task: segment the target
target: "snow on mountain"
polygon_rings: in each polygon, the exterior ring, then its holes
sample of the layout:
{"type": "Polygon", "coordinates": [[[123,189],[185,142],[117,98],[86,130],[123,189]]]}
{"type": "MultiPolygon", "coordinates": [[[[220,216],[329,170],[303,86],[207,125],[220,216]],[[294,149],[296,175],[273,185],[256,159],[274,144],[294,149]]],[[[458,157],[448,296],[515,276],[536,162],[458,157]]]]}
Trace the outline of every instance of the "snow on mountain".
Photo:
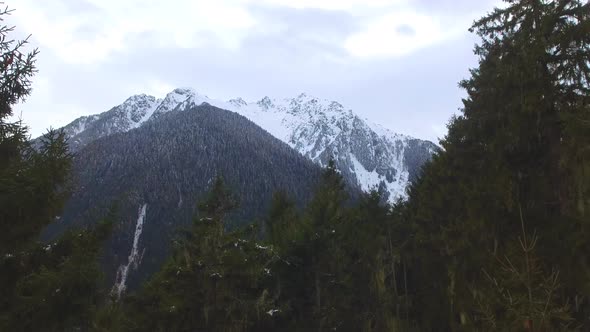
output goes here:
{"type": "Polygon", "coordinates": [[[376,188],[385,193],[391,201],[406,196],[405,189],[412,180],[419,174],[422,164],[427,161],[437,149],[433,143],[394,133],[387,129],[362,119],[350,110],[337,102],[320,99],[303,94],[291,99],[273,99],[266,97],[256,102],[249,103],[240,98],[224,101],[213,100],[189,88],[180,88],[169,93],[162,99],[144,95],[137,95],[129,98],[122,104],[102,114],[79,118],[64,128],[69,137],[73,149],[78,149],[98,138],[120,132],[124,132],[138,127],[147,121],[155,121],[161,114],[172,111],[183,111],[205,103],[223,109],[232,111],[244,116],[316,163],[325,166],[332,156],[338,168],[349,183],[354,184],[366,191],[376,188]]]}
{"type": "Polygon", "coordinates": [[[131,251],[128,257],[127,263],[120,266],[117,272],[116,280],[112,291],[118,300],[126,289],[127,285],[126,285],[128,276],[131,269],[137,269],[142,257],[139,252],[139,243],[140,239],[143,229],[146,213],[147,204],[143,204],[140,208],[138,213],[138,217],[135,230],[133,243],[131,251]]]}
{"type": "Polygon", "coordinates": [[[63,128],[70,139],[70,146],[74,151],[99,138],[113,134],[127,131],[136,128],[149,119],[163,101],[154,97],[143,94],[133,96],[129,98],[122,104],[113,108],[106,112],[95,115],[81,117],[77,119],[63,128]]]}

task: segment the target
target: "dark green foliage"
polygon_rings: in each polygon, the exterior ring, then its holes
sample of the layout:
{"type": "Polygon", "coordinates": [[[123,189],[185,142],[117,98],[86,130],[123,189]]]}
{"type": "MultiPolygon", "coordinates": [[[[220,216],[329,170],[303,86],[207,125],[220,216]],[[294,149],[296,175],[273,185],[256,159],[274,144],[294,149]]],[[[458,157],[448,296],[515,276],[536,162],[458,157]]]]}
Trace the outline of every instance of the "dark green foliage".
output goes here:
{"type": "Polygon", "coordinates": [[[392,250],[389,228],[391,220],[389,211],[391,206],[382,203],[382,200],[378,192],[374,191],[362,197],[358,207],[354,210],[340,240],[345,249],[347,261],[344,269],[348,275],[349,283],[345,293],[349,308],[345,315],[349,321],[347,325],[353,327],[357,331],[390,331],[396,328],[395,321],[401,317],[394,317],[395,309],[394,302],[396,298],[396,283],[395,259],[396,255],[392,250]]]}
{"type": "Polygon", "coordinates": [[[402,217],[412,228],[413,259],[411,268],[416,279],[409,292],[414,294],[412,316],[427,330],[470,330],[483,329],[518,330],[528,325],[530,330],[552,330],[577,326],[569,323],[569,314],[586,326],[589,308],[584,300],[588,297],[587,247],[590,243],[587,236],[588,182],[589,113],[590,4],[579,1],[554,1],[523,0],[507,1],[506,8],[496,10],[476,22],[472,28],[483,40],[475,49],[481,63],[461,85],[467,92],[462,115],[450,121],[448,136],[441,142],[443,149],[424,170],[421,179],[411,187],[409,200],[400,211],[402,217]],[[500,301],[490,289],[490,280],[500,288],[500,297],[510,293],[515,300],[529,289],[547,293],[551,289],[551,295],[525,297],[530,306],[500,301]],[[532,249],[525,255],[517,249],[526,238],[535,240],[534,252],[535,264],[525,264],[523,257],[533,256],[532,249]],[[494,309],[494,326],[477,310],[483,306],[494,309]],[[549,311],[559,307],[561,319],[548,319],[549,311]],[[506,274],[506,259],[516,264],[510,273],[506,274]],[[545,310],[537,311],[537,300],[545,303],[545,310]],[[523,219],[531,233],[522,235],[523,219]],[[538,274],[534,279],[529,271],[534,266],[538,274]],[[523,275],[531,280],[523,282],[523,275]]]}
{"type": "Polygon", "coordinates": [[[342,323],[336,316],[338,306],[342,304],[335,295],[342,291],[345,283],[344,275],[339,273],[345,262],[337,239],[344,226],[344,212],[343,205],[346,199],[346,194],[342,177],[335,168],[334,162],[330,161],[312,200],[300,219],[288,209],[283,209],[283,215],[275,217],[286,219],[290,217],[295,219],[284,223],[298,223],[300,230],[294,232],[288,228],[284,228],[285,233],[272,236],[282,241],[275,244],[282,254],[287,265],[283,265],[279,267],[282,271],[279,282],[283,290],[281,299],[288,304],[289,311],[285,313],[290,322],[286,325],[294,330],[304,328],[330,329],[340,327],[342,323]]]}
{"type": "Polygon", "coordinates": [[[208,218],[221,221],[224,215],[230,211],[238,207],[238,203],[236,199],[225,185],[222,176],[217,176],[214,181],[212,188],[203,201],[199,203],[198,208],[199,214],[204,218],[208,218]]]}
{"type": "Polygon", "coordinates": [[[496,264],[491,265],[491,273],[484,268],[483,272],[488,280],[488,287],[481,285],[474,296],[478,304],[477,319],[486,330],[518,330],[526,326],[531,330],[547,331],[558,330],[568,330],[576,327],[575,320],[571,317],[569,304],[559,304],[560,288],[560,274],[559,270],[544,271],[543,263],[535,253],[539,238],[535,234],[531,235],[527,233],[525,223],[521,219],[522,233],[517,240],[509,243],[503,256],[499,255],[496,264]]]}
{"type": "MultiPolygon", "coordinates": [[[[31,78],[36,71],[35,62],[39,50],[35,49],[27,53],[23,49],[28,42],[28,38],[24,40],[14,40],[10,38],[9,33],[13,32],[15,28],[0,23],[0,34],[1,38],[0,45],[0,120],[1,137],[6,138],[13,135],[20,136],[21,132],[13,132],[11,126],[4,121],[8,116],[12,115],[12,106],[18,102],[23,100],[31,92],[31,78]]],[[[4,22],[5,17],[13,11],[6,7],[0,10],[0,22],[4,22]]]]}
{"type": "Polygon", "coordinates": [[[177,229],[188,225],[196,210],[192,202],[201,201],[216,177],[221,174],[241,205],[228,215],[224,224],[229,229],[239,228],[257,219],[261,220],[269,207],[273,191],[283,190],[292,197],[299,207],[308,202],[313,193],[313,188],[321,173],[321,169],[280,141],[238,114],[203,105],[192,109],[180,112],[174,111],[161,115],[158,119],[126,133],[113,135],[94,141],[78,152],[74,161],[73,193],[65,208],[61,222],[52,225],[45,234],[53,236],[82,222],[92,223],[107,211],[114,199],[120,202],[120,222],[114,230],[113,242],[109,243],[106,266],[107,280],[115,280],[117,267],[125,263],[133,241],[138,206],[148,204],[140,245],[143,258],[138,269],[130,272],[127,289],[134,289],[151,274],[157,271],[170,253],[170,243],[177,229]]]}
{"type": "MultiPolygon", "coordinates": [[[[590,124],[590,4],[574,0],[551,1],[529,0],[512,1],[474,23],[472,30],[483,39],[474,51],[480,58],[479,65],[461,85],[467,92],[462,115],[451,120],[448,134],[441,143],[442,147],[409,190],[409,199],[392,207],[386,206],[377,191],[362,197],[358,204],[347,205],[342,177],[330,163],[308,207],[300,213],[285,194],[275,194],[266,223],[266,236],[276,255],[270,262],[272,275],[264,284],[281,314],[273,318],[274,327],[283,331],[315,330],[386,331],[412,330],[427,331],[550,331],[587,329],[590,322],[590,270],[587,264],[590,241],[588,236],[590,124]]],[[[248,327],[237,323],[232,328],[254,329],[256,322],[248,327]]],[[[200,234],[213,234],[212,230],[200,230],[200,234]]],[[[220,322],[221,330],[231,328],[220,322]]],[[[199,243],[211,240],[200,238],[199,243]]]]}
{"type": "Polygon", "coordinates": [[[38,244],[26,251],[2,257],[0,263],[2,294],[0,302],[0,331],[65,331],[87,326],[92,319],[94,312],[106,296],[100,280],[101,270],[97,260],[102,243],[110,234],[111,222],[106,222],[99,225],[93,230],[69,231],[53,244],[38,244]]]}
{"type": "Polygon", "coordinates": [[[225,188],[221,178],[217,178],[207,198],[199,204],[199,218],[194,221],[192,229],[188,232],[176,243],[172,256],[162,269],[144,288],[138,295],[128,297],[125,301],[125,318],[120,319],[121,329],[136,331],[259,331],[269,324],[267,320],[273,317],[267,312],[280,311],[274,304],[272,289],[270,266],[277,258],[272,249],[256,242],[256,230],[252,225],[243,230],[226,233],[223,226],[225,215],[235,206],[234,199],[225,188]]]}
{"type": "MultiPolygon", "coordinates": [[[[30,93],[30,79],[36,71],[35,64],[37,49],[25,54],[26,40],[18,41],[12,40],[9,35],[15,28],[0,24],[0,187],[0,234],[0,256],[12,250],[16,250],[36,236],[42,227],[52,220],[54,206],[59,198],[56,192],[55,184],[63,182],[64,169],[68,163],[68,158],[62,155],[63,138],[57,137],[52,131],[48,134],[42,153],[36,153],[27,143],[27,129],[19,122],[11,123],[8,119],[12,114],[12,105],[25,99],[30,93]],[[45,162],[51,167],[44,169],[45,162]],[[33,212],[32,206],[38,207],[33,212]],[[59,162],[61,157],[65,163],[59,162]],[[46,196],[51,196],[45,201],[46,196]],[[54,182],[52,176],[56,177],[54,182]]],[[[0,22],[13,11],[7,8],[0,11],[0,22]]]]}
{"type": "MultiPolygon", "coordinates": [[[[12,106],[30,93],[30,78],[36,72],[35,61],[37,49],[25,54],[23,48],[28,41],[13,41],[8,35],[14,28],[0,25],[0,40],[0,331],[60,331],[77,330],[87,326],[103,296],[101,289],[98,259],[101,243],[110,234],[110,223],[99,224],[92,230],[70,230],[51,244],[39,244],[38,239],[43,228],[58,218],[69,192],[68,183],[72,161],[63,133],[51,130],[38,141],[34,148],[28,140],[26,127],[20,122],[10,123],[8,118],[12,113],[12,106]]],[[[6,9],[0,12],[0,21],[11,11],[6,9]]]]}
{"type": "MultiPolygon", "coordinates": [[[[108,233],[101,228],[94,232],[69,233],[47,249],[30,240],[53,217],[62,202],[69,159],[61,136],[53,133],[38,153],[20,143],[1,174],[0,188],[13,188],[1,198],[16,208],[2,212],[6,241],[28,240],[2,247],[1,268],[0,330],[62,330],[85,328],[101,331],[554,331],[587,330],[590,323],[590,276],[589,259],[590,159],[590,4],[579,1],[512,0],[474,23],[472,30],[483,39],[476,49],[480,64],[461,85],[467,92],[462,115],[452,119],[442,147],[409,189],[409,200],[389,206],[377,189],[351,203],[340,173],[331,161],[320,177],[283,146],[235,116],[203,106],[189,112],[164,114],[157,126],[149,124],[137,130],[99,140],[87,146],[76,161],[88,164],[78,180],[79,196],[72,200],[71,216],[82,215],[91,205],[123,194],[130,206],[149,204],[146,242],[166,241],[174,220],[195,210],[183,207],[182,199],[201,198],[193,225],[176,237],[166,264],[140,290],[101,308],[96,261],[99,245],[108,233]],[[244,225],[257,217],[265,220],[262,233],[255,225],[232,229],[227,223],[244,225]],[[306,208],[301,207],[315,179],[320,179],[306,208]],[[239,201],[249,211],[231,214],[239,201]],[[32,213],[18,203],[42,206],[32,213]],[[26,196],[27,188],[34,188],[41,196],[26,196]],[[219,174],[227,175],[227,184],[238,192],[232,194],[219,174]],[[17,228],[8,222],[21,218],[24,222],[17,228]],[[173,139],[166,135],[172,128],[180,134],[173,139]],[[265,218],[253,211],[269,211],[265,218]],[[240,129],[243,136],[230,135],[240,129]]],[[[16,125],[13,129],[16,137],[25,133],[16,125]]]]}
{"type": "Polygon", "coordinates": [[[297,241],[303,232],[300,221],[299,211],[294,201],[292,201],[284,191],[278,191],[273,195],[268,217],[265,225],[266,229],[266,238],[278,248],[288,248],[292,241],[297,241]]]}
{"type": "Polygon", "coordinates": [[[235,206],[235,200],[225,188],[221,179],[216,179],[210,192],[199,205],[199,217],[175,244],[172,256],[160,271],[137,294],[126,297],[121,304],[115,304],[104,312],[117,318],[115,323],[104,318],[99,321],[99,330],[150,331],[274,331],[328,330],[361,331],[394,331],[407,325],[399,315],[403,288],[397,293],[397,279],[402,280],[402,269],[390,235],[393,227],[389,206],[382,204],[382,198],[376,191],[364,196],[357,206],[345,207],[346,194],[341,176],[331,162],[324,174],[313,199],[305,210],[299,211],[285,193],[275,193],[267,221],[266,243],[257,241],[258,231],[252,226],[239,231],[225,232],[223,225],[225,215],[235,206]]]}
{"type": "Polygon", "coordinates": [[[0,253],[6,253],[21,250],[28,244],[37,239],[42,229],[58,217],[68,196],[67,180],[71,166],[72,156],[69,154],[63,133],[50,131],[43,137],[40,149],[33,149],[26,140],[20,143],[18,157],[12,158],[5,166],[0,169],[0,206],[9,207],[0,210],[0,226],[4,231],[0,233],[0,253]]]}

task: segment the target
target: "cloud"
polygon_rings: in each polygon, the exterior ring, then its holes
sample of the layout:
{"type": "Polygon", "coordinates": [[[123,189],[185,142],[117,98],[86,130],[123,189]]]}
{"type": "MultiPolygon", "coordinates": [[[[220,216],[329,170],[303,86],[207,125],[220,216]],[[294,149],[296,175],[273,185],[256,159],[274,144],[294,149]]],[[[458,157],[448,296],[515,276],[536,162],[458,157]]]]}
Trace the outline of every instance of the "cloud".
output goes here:
{"type": "Polygon", "coordinates": [[[377,17],[372,17],[365,22],[364,29],[350,36],[345,43],[345,48],[355,57],[396,57],[408,55],[430,46],[450,41],[466,35],[471,22],[470,16],[453,16],[435,15],[431,12],[421,11],[411,8],[396,9],[377,17]]]}
{"type": "Polygon", "coordinates": [[[145,84],[139,85],[135,85],[128,87],[131,89],[140,89],[144,93],[151,95],[160,97],[165,95],[177,87],[166,82],[162,81],[157,78],[150,78],[145,84]]]}
{"type": "Polygon", "coordinates": [[[397,131],[425,138],[436,139],[447,120],[458,108],[462,94],[455,83],[468,75],[467,70],[476,60],[471,51],[475,39],[466,32],[471,22],[493,7],[494,0],[173,0],[167,2],[160,0],[20,0],[14,4],[16,11],[10,18],[20,32],[33,34],[32,45],[40,48],[38,67],[40,72],[34,79],[33,93],[26,103],[17,107],[36,136],[50,126],[62,126],[79,116],[103,112],[120,103],[132,94],[147,93],[160,97],[175,87],[189,86],[213,98],[226,99],[240,96],[252,102],[264,96],[289,97],[305,92],[324,98],[336,100],[358,113],[397,131]]]}
{"type": "Polygon", "coordinates": [[[20,27],[33,33],[35,40],[45,48],[52,51],[65,62],[75,64],[95,64],[106,59],[114,53],[126,49],[128,43],[140,35],[151,32],[156,37],[153,42],[159,47],[178,47],[191,48],[208,45],[210,40],[229,48],[237,48],[249,28],[253,27],[256,23],[245,9],[224,2],[179,0],[173,5],[167,2],[150,0],[128,0],[124,1],[88,0],[74,6],[79,0],[59,0],[40,5],[38,0],[21,0],[18,10],[27,14],[18,16],[20,27]]]}
{"type": "Polygon", "coordinates": [[[263,0],[262,2],[268,5],[281,6],[298,9],[317,9],[328,10],[351,11],[359,9],[374,8],[380,8],[406,2],[406,0],[324,0],[320,1],[316,0],[263,0]]]}
{"type": "Polygon", "coordinates": [[[260,27],[265,27],[264,31],[250,35],[243,40],[242,52],[260,54],[265,61],[273,61],[270,56],[278,56],[281,61],[302,63],[331,61],[336,62],[346,61],[347,53],[342,46],[348,36],[359,28],[354,16],[347,12],[338,10],[332,11],[312,8],[302,9],[297,9],[286,7],[275,7],[249,6],[250,11],[257,21],[260,27]]]}
{"type": "MultiPolygon", "coordinates": [[[[205,48],[213,46],[235,50],[239,49],[246,39],[270,33],[292,23],[280,19],[291,17],[280,16],[281,12],[325,13],[345,14],[358,25],[356,31],[344,30],[348,35],[337,46],[345,50],[352,56],[397,56],[411,53],[421,48],[447,39],[456,34],[456,23],[451,29],[428,11],[417,11],[414,7],[426,1],[394,0],[229,0],[204,1],[182,0],[167,2],[158,0],[55,0],[50,3],[33,0],[20,0],[18,9],[27,15],[18,15],[23,28],[33,33],[35,40],[45,48],[49,49],[65,62],[73,64],[94,65],[105,60],[119,52],[124,52],[133,41],[147,35],[153,36],[150,42],[156,47],[205,48]],[[260,14],[264,10],[279,13],[279,18],[271,19],[267,16],[261,19],[260,14]]],[[[305,27],[315,27],[321,18],[311,17],[289,32],[301,35],[301,31],[307,31],[306,38],[318,43],[327,43],[333,40],[332,34],[324,34],[305,27]]],[[[460,30],[464,31],[466,27],[462,25],[460,30]]]]}

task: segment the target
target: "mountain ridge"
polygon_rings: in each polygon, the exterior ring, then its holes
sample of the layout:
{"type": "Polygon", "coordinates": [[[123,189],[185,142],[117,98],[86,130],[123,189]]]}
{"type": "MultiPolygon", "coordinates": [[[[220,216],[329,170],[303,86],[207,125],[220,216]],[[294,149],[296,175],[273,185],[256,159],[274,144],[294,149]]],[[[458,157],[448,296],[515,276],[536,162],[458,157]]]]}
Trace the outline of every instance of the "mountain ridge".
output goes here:
{"type": "Polygon", "coordinates": [[[359,116],[336,101],[321,99],[302,93],[295,98],[273,99],[267,96],[256,102],[247,102],[241,98],[236,98],[225,101],[214,100],[189,88],[176,88],[161,99],[145,94],[140,94],[129,97],[121,104],[99,114],[79,118],[64,127],[74,151],[99,138],[121,132],[125,132],[139,127],[148,122],[157,120],[162,114],[174,111],[184,111],[203,104],[207,104],[242,115],[317,164],[325,166],[330,158],[334,158],[336,165],[349,183],[355,184],[365,191],[376,188],[384,193],[385,197],[391,201],[406,197],[405,187],[419,175],[421,166],[439,149],[434,143],[394,132],[359,116]]]}

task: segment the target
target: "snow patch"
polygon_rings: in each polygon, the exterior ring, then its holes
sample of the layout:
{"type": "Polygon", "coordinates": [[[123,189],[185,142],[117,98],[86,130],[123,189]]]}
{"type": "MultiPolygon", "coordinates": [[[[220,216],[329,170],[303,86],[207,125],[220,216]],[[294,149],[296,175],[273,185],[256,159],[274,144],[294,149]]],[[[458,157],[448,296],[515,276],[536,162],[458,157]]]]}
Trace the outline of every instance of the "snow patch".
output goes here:
{"type": "Polygon", "coordinates": [[[258,249],[263,250],[267,250],[268,248],[268,246],[262,246],[258,244],[257,244],[254,246],[258,249]]]}
{"type": "Polygon", "coordinates": [[[138,122],[134,123],[133,122],[132,128],[137,128],[150,119],[157,108],[159,104],[160,100],[157,100],[150,104],[150,105],[145,111],[144,115],[142,117],[138,122]]]}
{"type": "Polygon", "coordinates": [[[117,297],[118,300],[126,289],[126,283],[130,268],[137,269],[138,266],[141,259],[139,252],[139,242],[143,229],[146,213],[147,204],[143,204],[139,209],[138,214],[138,219],[137,219],[132,248],[128,258],[127,264],[119,266],[117,273],[115,284],[113,288],[113,292],[117,297]]]}
{"type": "Polygon", "coordinates": [[[70,135],[73,136],[77,135],[84,131],[86,129],[86,125],[87,119],[86,117],[82,118],[81,118],[76,127],[72,128],[72,131],[70,135]]]}
{"type": "Polygon", "coordinates": [[[391,183],[385,177],[374,170],[369,172],[358,160],[353,154],[350,154],[350,158],[353,166],[352,167],[357,179],[359,185],[363,191],[368,192],[374,189],[378,189],[378,188],[382,181],[385,185],[386,189],[389,192],[390,202],[400,197],[405,198],[407,194],[406,194],[405,189],[409,183],[409,172],[403,168],[403,165],[397,165],[397,174],[391,183]]]}
{"type": "Polygon", "coordinates": [[[369,171],[365,169],[365,168],[358,160],[353,154],[350,154],[350,158],[352,163],[352,168],[357,177],[358,183],[363,191],[369,191],[375,188],[382,181],[381,177],[377,172],[373,171],[369,171]]]}

